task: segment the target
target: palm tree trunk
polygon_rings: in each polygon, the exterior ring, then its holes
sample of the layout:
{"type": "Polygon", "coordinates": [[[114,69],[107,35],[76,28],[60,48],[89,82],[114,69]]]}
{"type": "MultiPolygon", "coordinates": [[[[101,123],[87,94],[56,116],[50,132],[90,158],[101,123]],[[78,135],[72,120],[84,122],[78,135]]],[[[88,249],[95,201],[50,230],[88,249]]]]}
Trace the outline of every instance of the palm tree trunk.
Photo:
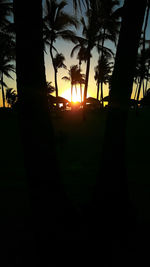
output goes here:
{"type": "Polygon", "coordinates": [[[149,13],[150,8],[150,4],[148,4],[146,15],[144,28],[143,33],[143,45],[142,54],[143,54],[142,58],[141,69],[142,69],[141,74],[141,78],[139,88],[137,98],[137,102],[139,99],[140,93],[142,85],[143,80],[144,82],[144,78],[145,72],[144,74],[145,60],[145,45],[146,35],[146,31],[148,23],[149,13]]]}
{"type": "Polygon", "coordinates": [[[71,101],[72,103],[73,93],[73,84],[71,82],[71,101]]]}
{"type": "MultiPolygon", "coordinates": [[[[27,1],[14,0],[15,27],[16,31],[16,64],[17,84],[19,103],[19,121],[22,140],[27,178],[27,187],[29,191],[29,208],[27,216],[24,213],[23,215],[28,223],[23,226],[22,217],[20,218],[20,214],[16,215],[16,229],[19,221],[19,227],[15,236],[18,245],[16,251],[14,247],[14,258],[16,253],[18,253],[17,258],[21,260],[20,265],[24,264],[27,265],[29,261],[34,265],[49,265],[49,251],[51,251],[51,258],[55,253],[54,248],[55,236],[58,232],[57,224],[61,222],[61,216],[62,212],[65,207],[65,198],[59,178],[59,172],[55,154],[54,139],[48,104],[46,85],[46,80],[44,62],[42,11],[42,0],[27,1]]],[[[13,252],[9,251],[12,256],[13,252]]]]}
{"type": "Polygon", "coordinates": [[[96,231],[101,223],[104,233],[104,239],[109,243],[114,239],[125,245],[127,241],[128,223],[130,222],[128,206],[129,202],[128,193],[128,185],[126,165],[125,154],[126,156],[126,129],[128,113],[129,103],[132,91],[133,81],[135,71],[137,54],[144,18],[147,1],[146,0],[137,2],[135,7],[135,1],[125,0],[124,7],[124,11],[117,50],[115,64],[112,79],[112,84],[110,94],[110,100],[105,132],[101,166],[102,166],[97,183],[95,195],[96,199],[95,204],[96,205],[95,218],[94,222],[98,220],[96,231]],[[99,221],[97,214],[99,209],[101,204],[101,218],[104,218],[103,223],[99,221]],[[136,16],[133,16],[136,8],[136,16]],[[102,207],[101,203],[104,203],[102,207]]]}
{"type": "Polygon", "coordinates": [[[80,83],[80,92],[81,102],[82,104],[82,83],[80,83]]]}
{"type": "Polygon", "coordinates": [[[104,105],[103,102],[103,82],[101,80],[101,97],[102,107],[102,109],[104,105]]]}
{"type": "Polygon", "coordinates": [[[143,87],[142,85],[143,89],[143,98],[145,94],[145,83],[143,79],[143,87]]]}
{"type": "Polygon", "coordinates": [[[75,87],[76,97],[77,95],[77,84],[75,82],[75,87]]]}
{"type": "MultiPolygon", "coordinates": [[[[103,60],[104,54],[104,49],[105,35],[105,27],[104,29],[102,41],[102,45],[101,56],[101,60],[103,60]]],[[[102,109],[104,107],[103,98],[103,81],[101,81],[101,97],[102,105],[102,109]]]]}
{"type": "Polygon", "coordinates": [[[140,79],[138,91],[137,96],[137,103],[138,103],[140,95],[142,85],[143,79],[143,74],[140,79]]]}
{"type": "Polygon", "coordinates": [[[55,87],[56,93],[56,97],[58,97],[58,90],[57,77],[57,70],[58,69],[54,68],[55,76],[55,87]]]}
{"type": "Polygon", "coordinates": [[[56,70],[54,62],[53,49],[53,41],[51,41],[50,48],[50,54],[51,58],[54,71],[54,77],[55,83],[56,97],[56,106],[58,110],[58,105],[59,107],[58,102],[58,93],[57,78],[57,68],[56,70]]]}
{"type": "Polygon", "coordinates": [[[88,58],[87,58],[86,73],[85,81],[84,94],[84,104],[85,102],[87,97],[88,83],[89,78],[90,66],[90,50],[89,48],[88,58]]]}
{"type": "Polygon", "coordinates": [[[147,90],[148,84],[148,79],[147,77],[146,82],[144,92],[145,95],[147,90]]]}
{"type": "Polygon", "coordinates": [[[2,94],[3,106],[5,109],[5,99],[4,86],[4,82],[3,84],[4,81],[3,76],[4,76],[2,71],[1,83],[2,85],[2,94]]]}
{"type": "Polygon", "coordinates": [[[98,80],[97,85],[97,100],[99,100],[99,94],[100,84],[98,80]]]}
{"type": "Polygon", "coordinates": [[[139,86],[139,80],[138,78],[137,85],[135,91],[134,98],[136,101],[136,98],[139,86]]]}

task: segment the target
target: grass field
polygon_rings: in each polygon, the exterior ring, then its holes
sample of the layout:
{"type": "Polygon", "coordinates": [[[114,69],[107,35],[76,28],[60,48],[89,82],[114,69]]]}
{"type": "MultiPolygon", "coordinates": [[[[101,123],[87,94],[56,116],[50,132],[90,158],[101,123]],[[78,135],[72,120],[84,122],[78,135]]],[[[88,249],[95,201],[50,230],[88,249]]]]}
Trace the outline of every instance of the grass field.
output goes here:
{"type": "MultiPolygon", "coordinates": [[[[106,115],[106,111],[101,112],[91,111],[87,112],[85,121],[83,121],[82,113],[81,111],[75,112],[66,111],[68,112],[62,112],[57,116],[52,116],[53,127],[54,129],[57,155],[62,179],[69,197],[73,199],[75,205],[80,206],[80,204],[90,201],[92,190],[96,180],[96,176],[100,173],[101,161],[101,152],[104,133],[106,115]]],[[[143,217],[150,220],[149,210],[150,198],[150,177],[149,172],[150,132],[150,125],[149,121],[150,113],[149,109],[141,110],[137,118],[134,110],[130,111],[129,116],[127,131],[126,160],[127,162],[128,178],[131,192],[131,196],[137,207],[139,217],[143,217]]],[[[8,210],[11,211],[12,206],[24,205],[26,185],[25,172],[23,157],[23,150],[20,137],[17,116],[10,111],[4,112],[2,109],[0,113],[1,129],[0,133],[1,147],[0,159],[1,171],[0,187],[2,192],[1,196],[2,198],[1,205],[5,202],[8,206],[8,210]]]]}
{"type": "MultiPolygon", "coordinates": [[[[65,190],[79,213],[82,212],[82,208],[90,203],[94,186],[96,182],[96,177],[100,174],[101,164],[101,160],[102,142],[104,134],[106,115],[106,111],[88,111],[86,115],[86,120],[83,121],[82,111],[75,112],[65,111],[56,116],[52,115],[52,120],[55,136],[56,151],[61,175],[62,182],[65,186],[65,190]]],[[[136,218],[138,226],[137,234],[138,242],[144,246],[145,239],[150,237],[149,225],[150,223],[150,176],[149,172],[150,130],[150,125],[149,121],[150,113],[150,109],[144,109],[139,111],[139,116],[137,117],[134,110],[129,111],[129,115],[127,131],[126,158],[128,177],[128,181],[130,197],[136,214],[136,218]]],[[[29,205],[28,188],[24,164],[22,143],[20,138],[18,122],[16,114],[9,111],[0,110],[0,119],[1,125],[0,138],[1,142],[0,165],[1,166],[0,173],[0,188],[1,192],[0,197],[1,221],[2,225],[8,224],[10,227],[9,220],[14,221],[14,215],[24,215],[28,210],[29,205]]],[[[9,234],[13,232],[11,228],[9,228],[9,234]]],[[[13,222],[11,227],[14,227],[13,222]]]]}
{"type": "MultiPolygon", "coordinates": [[[[106,116],[106,112],[88,112],[86,121],[83,121],[81,112],[71,114],[70,112],[61,114],[60,118],[53,119],[57,142],[57,151],[62,173],[63,180],[70,195],[74,200],[74,201],[82,203],[90,200],[92,189],[95,183],[96,176],[100,173],[101,161],[102,140],[103,140],[106,116]]],[[[150,144],[149,140],[150,136],[150,126],[149,122],[150,110],[146,109],[140,111],[138,118],[133,110],[130,111],[129,115],[127,131],[126,158],[130,194],[137,210],[139,218],[145,218],[146,220],[150,219],[149,209],[150,187],[149,162],[149,158],[150,144]]]]}

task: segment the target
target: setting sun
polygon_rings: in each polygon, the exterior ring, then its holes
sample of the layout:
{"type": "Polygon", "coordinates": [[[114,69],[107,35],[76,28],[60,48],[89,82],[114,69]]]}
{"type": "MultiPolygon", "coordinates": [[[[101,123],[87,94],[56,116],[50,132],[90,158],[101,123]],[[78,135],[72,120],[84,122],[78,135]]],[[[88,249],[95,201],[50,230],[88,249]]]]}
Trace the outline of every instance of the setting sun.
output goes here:
{"type": "Polygon", "coordinates": [[[79,102],[81,102],[81,96],[79,92],[79,90],[77,90],[77,94],[75,91],[76,90],[73,91],[72,102],[76,102],[74,103],[79,102]]]}
{"type": "MultiPolygon", "coordinates": [[[[73,88],[72,102],[76,103],[77,102],[81,102],[80,88],[77,86],[77,91],[74,89],[73,88]]],[[[67,99],[71,102],[71,89],[69,88],[67,89],[62,93],[62,97],[66,98],[67,99]]],[[[82,93],[82,100],[83,98],[83,91],[82,93]]]]}

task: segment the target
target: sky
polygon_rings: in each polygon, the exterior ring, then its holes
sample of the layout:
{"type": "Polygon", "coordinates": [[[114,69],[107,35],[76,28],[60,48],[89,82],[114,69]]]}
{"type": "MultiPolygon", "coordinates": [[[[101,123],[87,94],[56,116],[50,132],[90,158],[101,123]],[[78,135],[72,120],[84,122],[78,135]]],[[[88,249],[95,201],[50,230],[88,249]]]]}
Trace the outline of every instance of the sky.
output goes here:
{"type": "MultiPolygon", "coordinates": [[[[61,40],[57,40],[55,44],[56,47],[59,53],[62,53],[65,57],[65,62],[64,62],[68,69],[69,69],[71,65],[73,65],[78,64],[78,60],[76,59],[77,53],[76,55],[75,53],[73,58],[70,57],[71,52],[74,46],[74,44],[70,42],[68,42],[61,40]]],[[[97,49],[93,49],[92,54],[90,72],[88,90],[88,96],[95,97],[96,99],[97,89],[96,82],[94,78],[94,69],[97,64],[98,58],[98,54],[96,50],[97,49]]],[[[68,71],[64,69],[59,69],[58,72],[58,84],[59,96],[63,96],[69,100],[71,99],[71,94],[70,83],[63,80],[62,79],[63,76],[68,76],[68,71]]],[[[51,60],[48,49],[47,50],[47,54],[45,54],[45,61],[46,79],[54,85],[54,71],[52,65],[51,60]]],[[[6,82],[8,86],[8,87],[16,89],[16,78],[15,74],[11,74],[14,79],[15,80],[7,79],[6,82]]],[[[67,0],[68,4],[64,9],[65,12],[69,12],[69,14],[75,14],[73,9],[72,0],[67,0]]],[[[115,51],[115,47],[112,43],[108,42],[104,44],[112,49],[114,53],[115,51]]],[[[108,89],[108,85],[104,85],[104,96],[108,95],[109,91],[108,89]]],[[[85,73],[86,69],[86,64],[83,62],[81,67],[82,71],[82,73],[85,73]]],[[[81,35],[81,27],[77,32],[78,35],[81,35]]],[[[78,101],[80,97],[79,92],[79,88],[77,98],[78,101]]],[[[148,30],[147,33],[147,39],[150,39],[150,36],[148,36],[149,32],[148,30]]],[[[2,103],[1,100],[1,93],[0,95],[0,107],[2,103]]],[[[80,12],[78,16],[83,16],[80,12]]],[[[150,25],[150,17],[149,19],[149,27],[150,25]]],[[[121,1],[121,6],[123,3],[123,1],[121,1]]],[[[133,96],[134,94],[134,89],[133,91],[133,96]]],[[[83,14],[84,16],[84,11],[83,14]]]]}
{"type": "MultiPolygon", "coordinates": [[[[65,57],[65,63],[67,67],[67,69],[69,69],[71,65],[75,65],[78,64],[78,60],[76,59],[77,55],[77,53],[75,53],[73,58],[70,57],[71,52],[74,46],[74,44],[70,42],[62,41],[64,40],[58,40],[60,41],[56,41],[56,48],[58,49],[59,53],[62,53],[65,57]]],[[[88,90],[88,96],[94,97],[96,98],[97,93],[97,89],[96,82],[94,78],[94,68],[96,67],[98,59],[98,54],[95,48],[94,50],[93,48],[92,53],[91,63],[88,90]]],[[[70,83],[63,80],[62,79],[63,76],[68,76],[68,71],[64,69],[59,69],[58,72],[58,81],[59,95],[67,98],[71,101],[71,94],[70,83]]],[[[51,62],[50,56],[47,54],[45,56],[46,76],[48,81],[52,81],[52,82],[54,86],[54,74],[51,62]]],[[[70,14],[75,15],[74,8],[73,10],[72,0],[67,0],[68,4],[64,9],[64,11],[70,14]]],[[[83,62],[81,67],[82,73],[84,73],[85,75],[86,69],[86,63],[83,62]]],[[[108,95],[108,85],[104,85],[104,96],[108,95]]],[[[82,28],[80,27],[77,31],[77,35],[81,35],[82,37],[82,28]]],[[[108,47],[113,49],[114,52],[115,48],[113,44],[109,43],[108,47]]],[[[77,16],[80,17],[84,16],[84,11],[81,15],[80,11],[77,16]]],[[[79,87],[78,88],[78,99],[76,100],[80,100],[79,87]]],[[[82,6],[83,10],[84,10],[83,4],[82,6]]]]}
{"type": "MultiPolygon", "coordinates": [[[[59,53],[62,53],[65,57],[65,62],[64,62],[68,69],[69,69],[71,65],[75,65],[78,64],[78,60],[76,59],[77,53],[76,55],[75,53],[73,58],[70,57],[71,52],[74,46],[74,44],[70,42],[68,42],[61,40],[57,40],[55,44],[56,47],[59,53]]],[[[68,71],[64,69],[59,69],[58,72],[58,84],[59,96],[63,96],[69,100],[71,99],[71,94],[70,83],[63,80],[62,79],[63,76],[68,76],[68,71]]],[[[98,55],[95,48],[92,52],[91,64],[89,80],[88,91],[88,96],[96,97],[97,91],[96,87],[96,83],[94,79],[94,68],[97,64],[98,59],[98,55]]],[[[54,71],[52,65],[51,59],[49,53],[47,49],[47,54],[43,55],[45,56],[45,63],[46,77],[47,81],[51,81],[54,86],[54,71]]],[[[70,14],[75,15],[74,9],[73,7],[72,0],[67,0],[68,5],[64,8],[64,11],[70,14]]],[[[15,80],[7,79],[7,84],[9,88],[14,88],[16,91],[16,78],[15,74],[11,74],[14,79],[15,80]]],[[[85,73],[86,69],[86,64],[83,62],[81,67],[82,71],[82,73],[85,73]]],[[[108,93],[108,86],[104,86],[104,96],[109,94],[108,93]]],[[[81,36],[81,28],[77,30],[77,34],[81,36]]],[[[81,15],[80,11],[78,14],[79,17],[84,16],[84,11],[81,15]]],[[[84,6],[82,5],[83,10],[84,10],[84,6]]],[[[79,89],[78,91],[78,97],[79,95],[79,89]]],[[[1,94],[0,97],[1,99],[1,94]]]]}
{"type": "MultiPolygon", "coordinates": [[[[76,58],[77,54],[74,54],[74,58],[70,58],[70,54],[72,49],[74,46],[74,44],[61,40],[60,42],[60,40],[56,42],[56,48],[58,49],[59,53],[63,53],[65,57],[65,64],[66,64],[68,69],[69,69],[71,65],[73,65],[78,64],[78,60],[76,58]]],[[[93,48],[92,53],[91,63],[88,90],[88,96],[94,97],[96,98],[97,93],[97,89],[96,82],[94,78],[94,69],[97,64],[98,58],[98,54],[95,48],[94,50],[93,48]]],[[[63,80],[62,79],[63,76],[67,76],[68,73],[67,70],[62,69],[58,69],[58,81],[59,95],[68,98],[70,101],[71,97],[70,83],[63,80]]],[[[47,54],[45,56],[46,76],[48,81],[52,81],[53,85],[54,83],[54,75],[51,62],[50,56],[47,54]]],[[[70,14],[74,14],[74,8],[73,10],[72,0],[67,0],[68,4],[65,8],[64,10],[70,14]]],[[[116,47],[110,42],[105,42],[105,47],[106,45],[109,49],[110,47],[115,54],[116,51],[116,47]]],[[[108,85],[104,85],[104,97],[108,95],[109,93],[108,85]]],[[[82,65],[81,70],[82,68],[82,73],[85,73],[86,69],[86,63],[83,62],[82,65]]],[[[147,39],[150,39],[149,33],[150,23],[150,16],[149,19],[147,33],[147,39]]],[[[133,92],[131,98],[134,98],[134,95],[136,86],[134,84],[133,87],[133,92]]],[[[77,32],[78,34],[82,36],[82,35],[81,27],[77,32]]],[[[121,0],[120,2],[120,6],[122,6],[125,0],[121,0]]],[[[85,15],[83,11],[83,14],[79,14],[78,16],[80,16],[85,15]]],[[[79,91],[78,89],[78,95],[80,99],[79,91]]],[[[142,89],[141,92],[140,99],[142,96],[142,89]]],[[[82,5],[83,9],[84,10],[84,8],[82,5]]]]}

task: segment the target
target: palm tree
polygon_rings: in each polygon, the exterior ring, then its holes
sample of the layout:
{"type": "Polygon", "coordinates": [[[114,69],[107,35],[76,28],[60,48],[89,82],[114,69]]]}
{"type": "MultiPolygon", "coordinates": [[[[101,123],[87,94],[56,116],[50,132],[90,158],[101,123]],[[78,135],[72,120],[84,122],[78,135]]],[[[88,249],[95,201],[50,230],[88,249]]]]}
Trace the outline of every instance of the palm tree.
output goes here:
{"type": "Polygon", "coordinates": [[[10,60],[5,57],[2,58],[0,55],[0,81],[2,92],[3,107],[5,107],[5,97],[4,86],[7,87],[6,83],[4,81],[4,75],[8,78],[9,78],[13,79],[11,75],[10,76],[10,72],[15,72],[15,70],[14,65],[10,63],[10,60]]]}
{"type": "Polygon", "coordinates": [[[9,78],[12,78],[10,72],[14,72],[14,68],[13,61],[15,58],[15,47],[14,32],[15,31],[10,31],[10,27],[11,29],[12,30],[12,24],[10,21],[10,16],[12,13],[12,3],[9,1],[4,0],[0,0],[0,47],[0,81],[2,92],[3,107],[5,107],[5,97],[4,86],[7,87],[6,83],[4,81],[4,75],[9,78]]]}
{"type": "Polygon", "coordinates": [[[61,79],[67,80],[65,81],[70,81],[71,83],[71,103],[72,101],[73,92],[73,88],[75,85],[76,95],[77,93],[77,84],[80,84],[80,89],[81,101],[82,103],[82,84],[84,84],[85,80],[85,75],[81,73],[81,69],[77,66],[79,65],[72,65],[68,71],[69,76],[65,76],[61,79]]]}
{"type": "Polygon", "coordinates": [[[52,82],[46,82],[47,95],[52,94],[55,90],[55,88],[52,84],[52,82]]]}
{"type": "MultiPolygon", "coordinates": [[[[99,52],[101,50],[102,46],[100,43],[100,42],[102,39],[102,35],[100,31],[100,25],[98,20],[95,20],[95,17],[98,16],[97,9],[96,11],[94,7],[93,11],[91,8],[86,14],[87,16],[87,24],[84,18],[82,16],[81,22],[83,30],[82,31],[82,35],[86,37],[77,37],[78,43],[73,49],[71,53],[71,56],[73,56],[75,51],[78,50],[79,50],[78,54],[79,64],[81,64],[82,60],[86,61],[86,74],[84,92],[84,102],[87,96],[88,84],[90,68],[91,53],[93,48],[96,46],[99,52]]],[[[103,46],[103,54],[112,54],[112,51],[109,49],[103,46]]],[[[107,37],[109,37],[110,38],[111,37],[107,35],[107,37]]],[[[105,33],[105,37],[106,39],[106,35],[105,33]]]]}
{"type": "Polygon", "coordinates": [[[78,65],[72,65],[68,71],[69,76],[65,76],[61,78],[66,81],[70,81],[71,83],[71,101],[72,103],[73,90],[73,86],[76,85],[77,80],[76,82],[78,67],[78,65]]]}
{"type": "MultiPolygon", "coordinates": [[[[150,8],[150,3],[148,0],[147,2],[147,8],[145,22],[143,33],[142,48],[140,60],[140,65],[141,63],[140,70],[140,79],[139,86],[137,94],[137,102],[139,99],[140,93],[142,85],[143,82],[143,89],[144,87],[144,82],[146,62],[145,44],[146,42],[146,31],[148,23],[149,14],[150,8]]],[[[144,88],[143,90],[143,98],[144,96],[144,88]]]]}
{"type": "Polygon", "coordinates": [[[77,10],[78,6],[81,11],[81,2],[85,7],[89,7],[90,1],[88,0],[73,0],[74,9],[77,10]]]}
{"type": "Polygon", "coordinates": [[[100,57],[98,61],[98,65],[95,68],[95,75],[94,77],[97,82],[97,100],[99,100],[99,95],[100,83],[101,85],[101,94],[102,108],[103,106],[103,83],[106,84],[110,81],[110,79],[111,75],[110,75],[112,72],[113,63],[108,61],[108,59],[107,58],[103,56],[104,57],[100,57]]]}
{"type": "Polygon", "coordinates": [[[52,82],[46,82],[47,97],[48,101],[48,105],[51,111],[53,108],[52,95],[51,94],[55,92],[55,88],[52,84],[52,82]]]}
{"type": "Polygon", "coordinates": [[[137,57],[137,61],[135,75],[134,80],[136,84],[136,87],[134,99],[137,99],[138,102],[139,98],[142,86],[143,86],[143,98],[147,87],[147,85],[149,78],[150,59],[150,52],[149,47],[147,50],[146,48],[144,52],[142,49],[141,53],[139,53],[137,57]],[[146,81],[146,86],[145,83],[145,79],[146,81]]]}
{"type": "MultiPolygon", "coordinates": [[[[72,16],[68,14],[63,11],[64,7],[68,4],[64,1],[62,1],[59,3],[54,0],[46,0],[46,5],[44,21],[44,38],[45,44],[49,46],[50,50],[50,54],[54,70],[56,76],[55,61],[57,60],[54,60],[53,50],[57,51],[54,46],[55,41],[59,38],[75,42],[75,33],[67,28],[71,26],[77,27],[78,24],[76,19],[72,16]]],[[[56,96],[58,96],[57,84],[55,84],[56,90],[56,96]]]]}
{"type": "MultiPolygon", "coordinates": [[[[44,63],[43,27],[42,16],[42,1],[38,0],[34,1],[26,1],[14,0],[15,21],[16,35],[16,67],[17,77],[18,103],[19,122],[21,135],[23,146],[26,171],[26,177],[29,190],[30,215],[31,235],[34,237],[32,245],[36,247],[36,251],[34,255],[34,265],[44,265],[48,264],[49,260],[45,253],[45,249],[49,249],[53,247],[54,241],[53,236],[57,234],[56,225],[61,211],[65,206],[65,198],[60,184],[58,167],[55,155],[53,133],[49,113],[46,84],[45,68],[44,63]],[[51,210],[51,214],[46,211],[51,210]]],[[[20,254],[23,254],[25,250],[25,245],[23,239],[20,245],[21,245],[20,254]]],[[[25,255],[19,255],[20,262],[21,266],[24,257],[25,259],[25,255]]],[[[28,248],[26,249],[27,262],[31,256],[30,256],[28,248]]],[[[19,253],[16,249],[13,253],[19,253]]],[[[19,235],[17,240],[21,240],[19,235]]],[[[27,228],[28,222],[25,228],[27,228]]],[[[17,228],[17,234],[19,232],[17,228]]]]}
{"type": "Polygon", "coordinates": [[[118,43],[115,64],[111,84],[109,107],[105,133],[102,157],[102,167],[98,182],[99,186],[97,186],[97,198],[95,203],[98,203],[97,210],[98,211],[100,203],[105,203],[105,207],[102,215],[105,219],[104,225],[108,231],[110,219],[113,215],[114,221],[111,226],[110,231],[107,236],[107,242],[112,236],[115,227],[115,235],[118,235],[117,239],[121,241],[125,244],[127,232],[127,230],[124,233],[127,224],[128,213],[128,192],[127,185],[128,187],[126,164],[125,156],[126,154],[126,131],[127,119],[130,97],[131,97],[133,80],[139,43],[146,7],[146,0],[136,2],[128,0],[125,0],[124,7],[124,11],[118,43]],[[136,7],[136,16],[133,15],[136,7]],[[119,220],[119,222],[116,227],[117,220],[119,220]]]}
{"type": "Polygon", "coordinates": [[[85,74],[83,74],[81,73],[81,69],[79,68],[77,77],[77,81],[80,85],[80,90],[81,104],[83,102],[82,95],[83,95],[82,92],[82,85],[85,84],[85,74]]]}
{"type": "MultiPolygon", "coordinates": [[[[120,14],[119,14],[118,10],[114,11],[115,7],[119,5],[119,1],[117,0],[107,0],[103,1],[103,0],[98,2],[98,14],[99,14],[98,18],[102,36],[101,41],[101,47],[99,53],[100,51],[101,62],[105,61],[105,58],[103,61],[103,57],[105,57],[104,51],[104,47],[105,41],[109,39],[111,41],[116,45],[117,37],[119,32],[119,28],[120,24],[119,19],[120,14]]],[[[101,81],[101,97],[103,94],[103,81],[101,81]]],[[[103,105],[103,100],[102,102],[102,107],[103,105]]]]}
{"type": "Polygon", "coordinates": [[[83,17],[81,20],[81,21],[83,28],[82,34],[85,36],[85,40],[84,45],[86,45],[86,62],[87,60],[86,71],[85,83],[84,92],[84,103],[85,101],[87,96],[88,84],[90,68],[90,66],[91,52],[95,45],[96,45],[96,41],[98,41],[98,36],[97,36],[99,29],[97,22],[98,21],[94,19],[94,16],[92,12],[90,12],[88,16],[88,22],[87,26],[83,17]]]}
{"type": "Polygon", "coordinates": [[[57,78],[58,68],[65,68],[66,70],[66,65],[64,64],[65,56],[64,58],[63,54],[59,54],[57,53],[53,60],[54,68],[55,79],[55,83],[56,97],[58,97],[58,89],[57,78]]]}
{"type": "Polygon", "coordinates": [[[146,67],[146,71],[145,76],[146,82],[145,87],[143,92],[144,96],[147,90],[148,84],[149,79],[150,81],[150,72],[149,74],[150,70],[150,47],[146,49],[145,52],[146,67]]]}
{"type": "Polygon", "coordinates": [[[12,88],[7,88],[6,91],[6,98],[8,105],[12,108],[16,102],[17,100],[17,96],[16,91],[12,88]]]}

